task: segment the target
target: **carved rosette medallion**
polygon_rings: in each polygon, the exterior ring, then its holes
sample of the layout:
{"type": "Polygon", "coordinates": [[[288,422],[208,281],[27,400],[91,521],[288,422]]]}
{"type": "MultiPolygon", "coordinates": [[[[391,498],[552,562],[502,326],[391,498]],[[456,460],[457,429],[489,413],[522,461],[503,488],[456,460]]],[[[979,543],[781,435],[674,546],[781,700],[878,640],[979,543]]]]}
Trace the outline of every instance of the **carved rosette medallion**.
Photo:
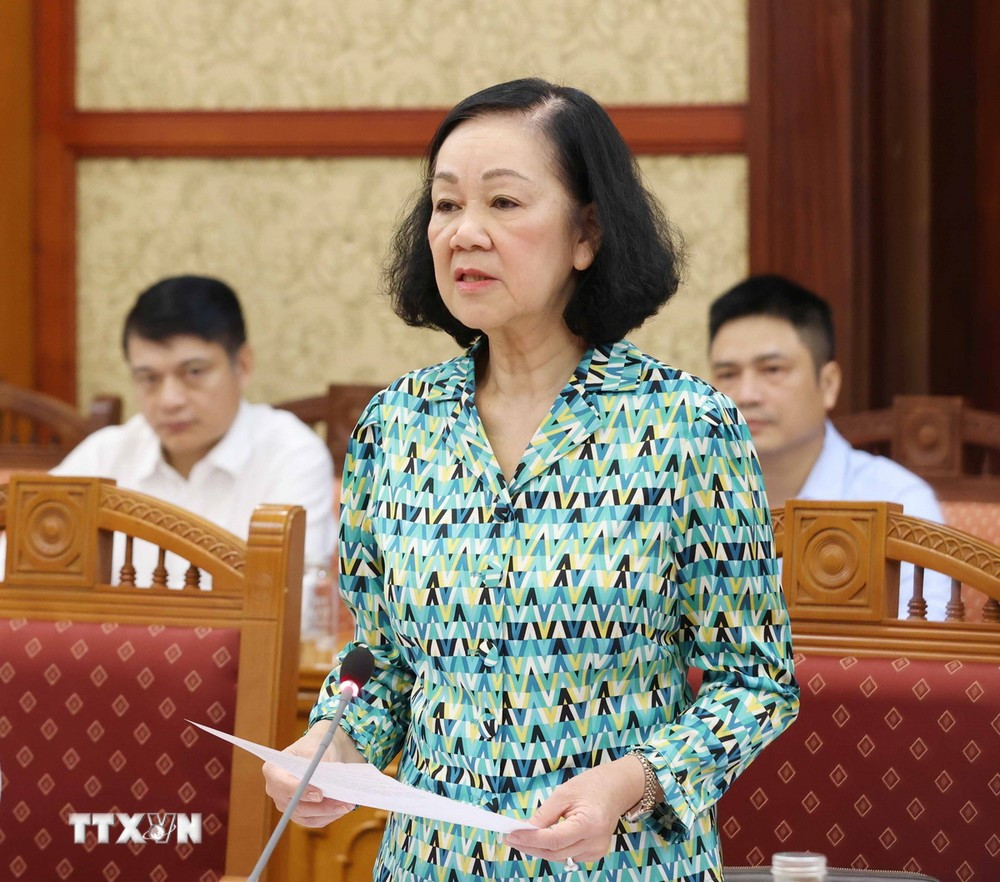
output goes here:
{"type": "Polygon", "coordinates": [[[867,584],[868,574],[862,566],[863,555],[860,548],[866,543],[865,530],[855,521],[839,522],[827,517],[811,518],[805,515],[798,524],[803,536],[802,545],[803,553],[797,569],[801,590],[817,602],[824,604],[845,604],[859,594],[867,584]]]}
{"type": "Polygon", "coordinates": [[[902,450],[896,457],[900,462],[923,473],[957,474],[960,469],[961,443],[959,432],[959,402],[943,401],[931,406],[919,401],[901,400],[897,445],[902,450]]]}
{"type": "Polygon", "coordinates": [[[798,541],[785,543],[784,582],[788,606],[793,615],[799,612],[808,614],[823,610],[836,610],[838,617],[869,619],[877,615],[873,607],[875,592],[873,587],[884,567],[884,549],[880,552],[874,547],[878,518],[885,516],[879,503],[834,503],[838,511],[830,514],[820,506],[813,507],[807,502],[792,500],[785,514],[786,529],[793,531],[798,541]]]}
{"type": "Polygon", "coordinates": [[[9,580],[25,584],[68,585],[84,584],[95,579],[95,567],[100,556],[96,540],[86,538],[97,533],[89,527],[93,519],[99,481],[95,479],[62,479],[44,482],[25,476],[16,476],[12,479],[9,531],[21,538],[10,543],[9,580]]]}

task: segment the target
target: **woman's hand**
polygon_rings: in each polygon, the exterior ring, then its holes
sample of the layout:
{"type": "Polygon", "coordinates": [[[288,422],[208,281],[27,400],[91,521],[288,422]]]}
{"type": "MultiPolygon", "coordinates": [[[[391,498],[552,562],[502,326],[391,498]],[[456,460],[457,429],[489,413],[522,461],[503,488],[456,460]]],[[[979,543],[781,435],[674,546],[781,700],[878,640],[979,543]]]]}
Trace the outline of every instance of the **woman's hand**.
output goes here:
{"type": "MultiPolygon", "coordinates": [[[[319,789],[311,785],[306,788],[290,819],[305,827],[322,827],[350,812],[355,805],[330,798],[325,798],[319,789]]],[[[284,812],[301,780],[271,763],[265,763],[263,767],[267,793],[280,811],[284,812]]],[[[330,725],[330,721],[317,721],[305,735],[286,748],[284,752],[312,759],[330,725]]],[[[347,736],[339,731],[323,756],[323,761],[360,762],[364,761],[347,736]]]]}
{"type": "Polygon", "coordinates": [[[517,831],[506,836],[506,843],[519,851],[552,861],[565,862],[570,859],[580,862],[597,861],[608,853],[620,817],[641,799],[644,783],[643,767],[635,756],[626,757],[588,769],[556,788],[530,819],[530,823],[543,829],[517,831]]]}

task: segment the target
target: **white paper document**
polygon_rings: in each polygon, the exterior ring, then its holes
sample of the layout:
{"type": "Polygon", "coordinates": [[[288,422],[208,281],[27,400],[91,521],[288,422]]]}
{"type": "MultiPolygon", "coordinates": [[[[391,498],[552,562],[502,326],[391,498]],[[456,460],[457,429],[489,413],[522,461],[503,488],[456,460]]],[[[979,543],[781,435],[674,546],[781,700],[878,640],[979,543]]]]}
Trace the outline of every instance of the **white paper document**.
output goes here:
{"type": "MultiPolygon", "coordinates": [[[[312,776],[311,784],[321,790],[325,796],[350,803],[464,825],[506,834],[519,829],[537,829],[525,820],[495,813],[480,807],[428,792],[397,781],[365,763],[320,762],[312,776]]],[[[240,738],[192,721],[188,721],[199,728],[278,766],[301,779],[310,763],[310,758],[293,755],[240,738]]]]}

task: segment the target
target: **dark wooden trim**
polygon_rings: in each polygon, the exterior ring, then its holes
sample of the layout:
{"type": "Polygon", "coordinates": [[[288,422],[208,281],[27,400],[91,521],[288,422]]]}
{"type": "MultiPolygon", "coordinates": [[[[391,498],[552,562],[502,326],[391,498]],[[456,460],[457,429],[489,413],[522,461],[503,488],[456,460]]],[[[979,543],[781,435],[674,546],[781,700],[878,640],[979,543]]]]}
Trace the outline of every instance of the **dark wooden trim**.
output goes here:
{"type": "Polygon", "coordinates": [[[975,12],[976,90],[976,284],[974,290],[975,305],[971,312],[975,331],[974,361],[972,371],[976,386],[969,394],[979,407],[1000,413],[1000,152],[996,133],[1000,130],[1000,66],[996,63],[1000,53],[1000,6],[992,0],[977,0],[975,12]]]}
{"type": "Polygon", "coordinates": [[[771,239],[772,192],[770,178],[769,145],[774,126],[771,107],[772,79],[772,51],[771,41],[773,10],[772,4],[766,0],[751,0],[748,11],[748,97],[747,130],[749,224],[749,260],[751,272],[770,272],[773,246],[771,239]]]}
{"type": "Polygon", "coordinates": [[[30,8],[26,2],[0,3],[0,130],[3,134],[0,144],[0,265],[3,269],[3,286],[0,295],[0,380],[30,388],[34,382],[34,329],[32,218],[33,117],[32,18],[30,8]]]}
{"type": "Polygon", "coordinates": [[[75,156],[62,137],[63,120],[74,103],[75,39],[74,0],[52,0],[34,5],[36,148],[34,172],[35,228],[35,382],[39,390],[71,403],[76,402],[76,203],[75,156]]]}
{"type": "MultiPolygon", "coordinates": [[[[80,156],[228,156],[421,156],[436,127],[447,111],[442,108],[420,109],[285,111],[72,112],[65,117],[61,135],[67,146],[80,156]]],[[[641,154],[715,154],[742,153],[745,148],[745,109],[743,105],[710,105],[698,106],[609,107],[610,114],[635,152],[641,154]]]]}
{"type": "Polygon", "coordinates": [[[749,75],[748,138],[750,218],[750,268],[752,273],[773,272],[784,274],[818,292],[832,304],[838,330],[838,359],[846,370],[840,406],[847,411],[870,407],[868,317],[870,298],[870,172],[866,163],[870,125],[869,4],[864,0],[749,0],[749,75]]]}

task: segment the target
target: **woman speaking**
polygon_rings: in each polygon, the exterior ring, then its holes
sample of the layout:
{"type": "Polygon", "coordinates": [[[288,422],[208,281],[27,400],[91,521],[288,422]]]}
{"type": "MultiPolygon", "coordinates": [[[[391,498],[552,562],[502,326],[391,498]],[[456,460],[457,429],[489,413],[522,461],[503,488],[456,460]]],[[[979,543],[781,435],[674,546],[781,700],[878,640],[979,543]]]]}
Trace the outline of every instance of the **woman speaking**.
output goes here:
{"type": "MultiPolygon", "coordinates": [[[[369,646],[376,660],[373,678],[345,715],[326,758],[386,766],[401,750],[398,778],[411,785],[528,820],[541,829],[500,836],[467,827],[394,813],[389,819],[373,878],[386,881],[564,879],[567,866],[594,880],[720,880],[722,863],[712,807],[735,777],[798,711],[787,614],[777,580],[769,514],[750,434],[732,402],[701,380],[638,351],[625,337],[666,303],[678,286],[680,260],[669,226],[641,180],[633,157],[603,108],[579,91],[528,78],[490,87],[462,101],[446,116],[430,144],[423,186],[396,234],[385,282],[397,313],[408,324],[441,329],[466,349],[458,358],[404,375],[370,401],[348,449],[343,491],[340,589],[357,622],[353,643],[369,646]],[[703,673],[696,696],[688,684],[689,668],[703,673]]],[[[335,710],[335,670],[311,715],[311,729],[288,750],[311,756],[335,710]]],[[[322,826],[353,808],[308,789],[293,818],[303,825],[322,826]]],[[[266,765],[267,791],[283,809],[298,782],[266,765]]]]}

